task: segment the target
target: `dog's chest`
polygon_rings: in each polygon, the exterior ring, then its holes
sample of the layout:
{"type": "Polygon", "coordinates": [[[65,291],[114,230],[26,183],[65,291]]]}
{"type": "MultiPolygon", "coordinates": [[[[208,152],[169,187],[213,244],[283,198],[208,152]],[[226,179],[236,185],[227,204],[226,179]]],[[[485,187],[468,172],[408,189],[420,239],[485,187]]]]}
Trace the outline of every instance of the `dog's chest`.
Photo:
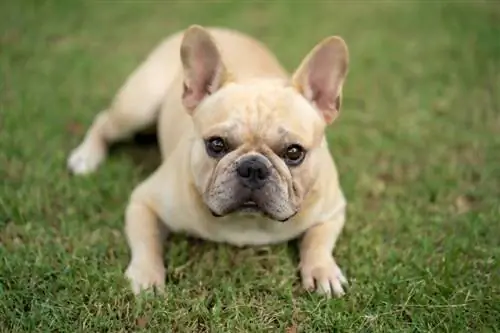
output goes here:
{"type": "Polygon", "coordinates": [[[228,217],[223,221],[211,221],[209,236],[212,240],[217,241],[225,242],[240,246],[247,245],[260,245],[276,243],[286,241],[296,237],[305,230],[293,222],[295,221],[283,222],[272,221],[267,219],[256,217],[235,217],[234,218],[228,217]]]}
{"type": "Polygon", "coordinates": [[[162,218],[165,224],[174,232],[183,232],[204,239],[216,242],[223,242],[238,246],[253,245],[262,245],[283,242],[295,238],[305,231],[306,226],[298,221],[293,219],[287,222],[280,222],[274,221],[258,216],[247,216],[241,215],[228,216],[221,218],[216,218],[208,215],[193,211],[189,213],[185,210],[176,209],[172,207],[169,214],[165,214],[162,218]]]}

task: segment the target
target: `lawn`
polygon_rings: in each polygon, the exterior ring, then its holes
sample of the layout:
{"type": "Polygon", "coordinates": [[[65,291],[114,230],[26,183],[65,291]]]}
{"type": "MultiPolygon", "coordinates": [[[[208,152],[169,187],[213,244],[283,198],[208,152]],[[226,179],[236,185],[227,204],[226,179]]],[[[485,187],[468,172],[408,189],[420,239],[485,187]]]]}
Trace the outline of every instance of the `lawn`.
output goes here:
{"type": "Polygon", "coordinates": [[[4,1],[0,5],[0,332],[416,332],[500,332],[500,46],[500,6],[494,2],[362,1],[185,2],[79,1],[4,1]],[[302,291],[298,277],[296,244],[241,249],[189,239],[179,235],[172,238],[164,257],[167,265],[167,296],[134,298],[123,275],[129,256],[123,233],[123,213],[130,191],[158,165],[157,149],[148,137],[118,146],[97,173],[87,177],[71,177],[64,167],[68,152],[78,144],[97,111],[104,108],[128,74],[163,37],[192,23],[236,27],[265,41],[291,72],[315,43],[330,34],[342,35],[350,48],[351,68],[344,92],[343,113],[327,132],[349,203],[347,223],[334,254],[351,283],[345,298],[328,300],[302,291]]]}

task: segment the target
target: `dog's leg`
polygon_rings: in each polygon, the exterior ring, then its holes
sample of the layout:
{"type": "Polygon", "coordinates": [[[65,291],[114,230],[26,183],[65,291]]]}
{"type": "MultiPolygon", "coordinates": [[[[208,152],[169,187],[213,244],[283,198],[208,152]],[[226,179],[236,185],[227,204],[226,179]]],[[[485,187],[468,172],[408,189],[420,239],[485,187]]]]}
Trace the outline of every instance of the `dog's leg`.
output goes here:
{"type": "Polygon", "coordinates": [[[108,146],[113,143],[131,137],[134,133],[153,125],[156,121],[160,105],[171,81],[171,77],[168,77],[169,72],[164,69],[165,65],[154,59],[145,62],[131,75],[115,97],[109,109],[101,112],[96,116],[83,141],[70,155],[68,159],[68,168],[75,174],[86,174],[94,171],[107,155],[108,146]]]}
{"type": "Polygon", "coordinates": [[[307,230],[301,242],[300,249],[300,268],[303,288],[310,290],[315,288],[317,292],[327,295],[329,297],[333,295],[340,297],[344,294],[343,285],[347,285],[347,281],[339,267],[338,267],[332,254],[337,239],[343,227],[345,218],[344,212],[340,212],[334,219],[314,226],[307,230]]]}
{"type": "Polygon", "coordinates": [[[156,214],[143,202],[133,196],[126,210],[126,224],[125,229],[127,241],[131,251],[131,260],[125,273],[131,284],[133,292],[137,294],[144,290],[155,288],[157,291],[162,292],[165,284],[165,269],[163,261],[163,242],[166,236],[166,230],[159,220],[156,214]]]}

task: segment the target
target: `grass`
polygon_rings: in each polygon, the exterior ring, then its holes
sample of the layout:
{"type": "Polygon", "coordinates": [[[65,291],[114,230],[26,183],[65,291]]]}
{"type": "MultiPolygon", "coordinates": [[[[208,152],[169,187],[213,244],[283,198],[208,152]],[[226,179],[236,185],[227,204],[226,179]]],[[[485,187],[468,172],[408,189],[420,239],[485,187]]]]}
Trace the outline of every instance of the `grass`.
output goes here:
{"type": "Polygon", "coordinates": [[[0,8],[0,332],[11,332],[371,332],[500,332],[500,62],[500,7],[493,2],[436,2],[400,1],[359,2],[324,1],[222,2],[38,1],[2,1],[0,8]],[[74,178],[65,171],[65,158],[80,140],[97,111],[105,107],[128,74],[164,36],[193,23],[230,26],[250,33],[267,43],[291,71],[316,42],[330,34],[343,35],[351,50],[351,69],[345,89],[343,113],[328,133],[349,204],[349,218],[334,254],[352,283],[345,298],[329,300],[301,291],[297,271],[297,253],[294,244],[255,249],[239,249],[174,236],[165,255],[168,269],[167,297],[134,299],[122,274],[130,258],[123,234],[123,212],[129,193],[157,164],[155,145],[129,144],[115,150],[105,165],[92,177],[74,178]]]}

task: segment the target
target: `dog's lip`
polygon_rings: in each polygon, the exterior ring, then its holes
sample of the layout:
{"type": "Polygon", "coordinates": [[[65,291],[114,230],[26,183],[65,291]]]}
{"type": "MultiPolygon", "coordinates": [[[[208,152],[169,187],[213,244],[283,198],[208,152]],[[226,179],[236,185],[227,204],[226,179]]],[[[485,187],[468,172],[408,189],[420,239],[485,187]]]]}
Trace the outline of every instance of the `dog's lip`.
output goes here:
{"type": "Polygon", "coordinates": [[[245,202],[239,207],[242,208],[257,208],[257,204],[254,201],[250,200],[245,202]]]}
{"type": "Polygon", "coordinates": [[[210,210],[211,214],[215,217],[222,217],[229,214],[237,212],[250,213],[255,213],[259,212],[264,213],[258,206],[255,201],[249,200],[244,202],[244,203],[234,207],[234,208],[222,214],[216,212],[211,209],[210,210]]]}
{"type": "Polygon", "coordinates": [[[217,217],[221,217],[224,215],[219,214],[214,211],[210,209],[210,211],[212,215],[212,216],[217,217]]]}
{"type": "Polygon", "coordinates": [[[297,215],[298,211],[296,211],[292,214],[289,216],[282,219],[278,219],[274,217],[270,214],[260,209],[258,205],[254,202],[254,201],[250,200],[245,202],[237,208],[231,211],[226,214],[219,214],[215,212],[212,210],[210,210],[211,214],[215,217],[222,217],[231,213],[237,212],[248,213],[260,213],[267,217],[271,219],[279,222],[284,223],[288,221],[297,215]]]}
{"type": "Polygon", "coordinates": [[[250,200],[248,200],[242,204],[233,208],[233,209],[224,214],[221,214],[216,212],[211,209],[210,210],[211,214],[215,217],[222,217],[231,213],[236,212],[256,212],[261,211],[258,206],[254,201],[250,200]]]}
{"type": "Polygon", "coordinates": [[[284,223],[288,221],[297,215],[298,212],[296,210],[294,213],[287,217],[286,218],[277,220],[278,221],[284,223]]]}
{"type": "Polygon", "coordinates": [[[261,208],[260,208],[256,202],[249,200],[238,206],[235,210],[236,212],[251,213],[264,213],[261,208]]]}

